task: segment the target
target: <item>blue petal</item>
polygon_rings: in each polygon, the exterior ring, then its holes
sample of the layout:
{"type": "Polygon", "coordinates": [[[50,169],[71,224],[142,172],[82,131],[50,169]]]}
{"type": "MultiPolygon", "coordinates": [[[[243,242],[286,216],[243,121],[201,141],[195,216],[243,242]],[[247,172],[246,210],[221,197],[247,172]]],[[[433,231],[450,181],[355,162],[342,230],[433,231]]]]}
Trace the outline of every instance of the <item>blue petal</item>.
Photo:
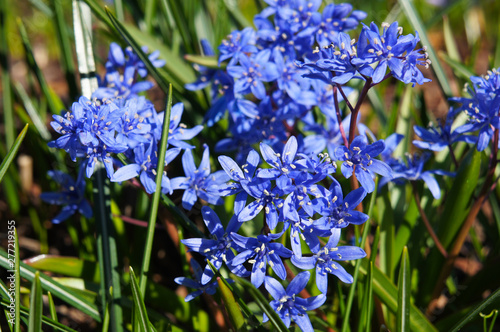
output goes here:
{"type": "Polygon", "coordinates": [[[286,288],[286,292],[288,296],[292,296],[299,293],[304,289],[308,282],[310,277],[310,274],[307,270],[296,275],[295,277],[286,288]]]}

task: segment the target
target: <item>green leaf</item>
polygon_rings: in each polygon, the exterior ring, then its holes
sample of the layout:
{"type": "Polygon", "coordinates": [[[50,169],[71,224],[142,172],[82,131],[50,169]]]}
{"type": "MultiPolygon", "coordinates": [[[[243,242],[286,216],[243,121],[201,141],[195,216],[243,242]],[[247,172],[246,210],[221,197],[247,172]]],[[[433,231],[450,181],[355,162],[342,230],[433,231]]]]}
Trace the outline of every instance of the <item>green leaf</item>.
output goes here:
{"type": "Polygon", "coordinates": [[[450,97],[453,95],[452,90],[447,77],[440,63],[436,53],[427,35],[426,29],[419,14],[413,4],[412,0],[398,0],[398,1],[410,22],[413,27],[418,31],[421,41],[423,45],[427,46],[427,52],[432,63],[430,67],[433,71],[445,96],[450,97]]]}
{"type": "Polygon", "coordinates": [[[232,278],[242,285],[245,289],[256,302],[259,307],[268,317],[271,324],[277,331],[282,332],[288,331],[286,326],[278,315],[270,305],[268,301],[260,291],[246,279],[242,278],[232,275],[231,279],[232,278]]]}
{"type": "Polygon", "coordinates": [[[460,62],[461,62],[460,55],[455,41],[453,35],[452,29],[450,25],[449,20],[447,16],[443,16],[443,31],[446,48],[449,58],[455,61],[460,62]]]}
{"type": "Polygon", "coordinates": [[[156,174],[156,189],[153,195],[152,203],[151,203],[149,220],[147,230],[147,235],[143,257],[139,284],[141,294],[144,295],[145,293],[147,279],[147,275],[149,271],[155,228],[158,210],[162,189],[162,181],[164,173],[165,161],[169,131],[169,126],[171,119],[172,97],[172,85],[169,85],[168,94],[168,98],[165,112],[164,113],[163,125],[158,158],[156,174]]]}
{"type": "Polygon", "coordinates": [[[500,287],[496,291],[483,301],[458,322],[452,329],[451,332],[459,331],[463,327],[469,322],[479,317],[479,313],[492,304],[496,304],[497,308],[500,303],[500,287]]]}
{"type": "Polygon", "coordinates": [[[149,331],[149,319],[147,315],[147,311],[135,275],[132,267],[130,267],[130,280],[132,291],[132,295],[139,324],[140,331],[144,332],[149,331]]]}
{"type": "Polygon", "coordinates": [[[76,52],[78,64],[78,69],[80,76],[82,95],[90,99],[93,93],[98,87],[98,83],[95,74],[95,64],[94,55],[92,47],[92,27],[90,7],[80,0],[73,0],[73,19],[75,42],[76,52]]]}
{"type": "MultiPolygon", "coordinates": [[[[76,308],[89,316],[99,322],[102,320],[96,305],[88,301],[79,295],[73,293],[71,290],[57,282],[53,279],[42,273],[40,273],[40,279],[42,287],[47,291],[50,291],[53,295],[76,308]]],[[[34,280],[36,270],[28,265],[21,262],[16,265],[20,267],[20,276],[30,281],[34,280]]],[[[10,269],[10,265],[7,253],[2,249],[0,249],[0,266],[6,269],[10,269]]]]}
{"type": "MultiPolygon", "coordinates": [[[[28,65],[35,75],[42,91],[42,92],[46,99],[49,106],[50,110],[53,114],[58,114],[60,110],[64,108],[62,103],[55,93],[54,94],[48,85],[42,72],[36,62],[34,55],[25,27],[21,18],[17,18],[17,23],[21,38],[25,51],[26,61],[28,65]]],[[[41,114],[43,120],[46,114],[41,114]]]]}
{"type": "Polygon", "coordinates": [[[41,331],[42,321],[42,314],[43,306],[42,295],[42,291],[39,272],[37,271],[35,274],[32,284],[30,299],[29,324],[28,329],[29,332],[36,332],[41,331]]]}
{"type": "Polygon", "coordinates": [[[38,270],[46,271],[63,275],[69,277],[81,278],[87,280],[97,283],[100,281],[100,276],[99,267],[96,263],[74,257],[69,257],[50,255],[40,255],[32,258],[26,259],[23,262],[38,270]]]}
{"type": "MultiPolygon", "coordinates": [[[[53,328],[55,330],[69,332],[76,332],[76,330],[75,330],[49,318],[45,316],[42,316],[42,323],[48,326],[53,328]]],[[[29,308],[25,307],[26,306],[19,305],[20,307],[20,313],[24,316],[29,317],[30,313],[29,312],[29,308]]],[[[0,303],[3,306],[7,308],[10,304],[10,301],[6,300],[1,300],[0,303]]],[[[23,316],[23,320],[25,320],[23,316]]],[[[20,325],[15,325],[18,326],[20,325]]]]}
{"type": "Polygon", "coordinates": [[[366,279],[365,284],[364,295],[363,300],[361,306],[361,311],[360,315],[361,319],[358,328],[359,332],[367,331],[371,331],[371,320],[373,308],[373,263],[374,262],[370,261],[368,266],[368,270],[366,279]]]}
{"type": "Polygon", "coordinates": [[[225,279],[213,265],[208,259],[207,263],[216,277],[222,296],[224,303],[226,309],[232,325],[238,331],[245,330],[245,320],[243,316],[240,308],[236,302],[234,297],[233,292],[228,283],[225,279]]]}
{"type": "Polygon", "coordinates": [[[47,295],[48,295],[49,308],[51,316],[51,319],[56,322],[58,321],[56,309],[53,299],[52,295],[49,291],[47,295]]]}
{"type": "Polygon", "coordinates": [[[400,267],[398,282],[398,306],[396,318],[396,331],[409,331],[410,315],[410,309],[411,287],[411,272],[408,254],[408,250],[406,245],[403,250],[400,267]]]}
{"type": "MultiPolygon", "coordinates": [[[[373,289],[376,295],[380,300],[392,313],[396,314],[398,309],[398,289],[378,267],[374,267],[373,274],[373,289]]],[[[437,331],[437,329],[432,325],[421,311],[414,305],[410,303],[410,329],[414,331],[437,331]]],[[[361,273],[366,276],[368,272],[368,260],[363,258],[360,270],[361,273]]]]}
{"type": "Polygon", "coordinates": [[[0,182],[1,182],[10,165],[11,164],[19,149],[22,142],[23,141],[28,129],[28,125],[27,123],[21,132],[18,136],[13,145],[10,149],[6,156],[3,160],[0,166],[0,182]]]}
{"type": "Polygon", "coordinates": [[[460,61],[455,60],[443,52],[439,52],[439,56],[452,68],[455,75],[455,76],[463,78],[468,80],[470,77],[475,75],[473,71],[471,69],[467,67],[460,61]]]}
{"type": "Polygon", "coordinates": [[[217,277],[217,281],[224,301],[224,305],[228,313],[231,323],[236,330],[237,331],[245,330],[245,320],[240,309],[240,308],[236,302],[233,294],[220,277],[217,277]]]}
{"type": "Polygon", "coordinates": [[[8,17],[11,15],[10,10],[12,7],[8,1],[2,1],[0,4],[0,22],[3,22],[0,25],[0,51],[2,55],[0,58],[0,66],[2,69],[2,91],[3,111],[6,149],[10,149],[14,141],[15,135],[14,114],[13,109],[11,87],[11,81],[9,59],[9,53],[8,36],[12,34],[12,32],[8,31],[8,17]]]}
{"type": "Polygon", "coordinates": [[[216,56],[205,56],[186,54],[185,56],[184,54],[184,59],[192,63],[204,66],[204,67],[216,69],[224,69],[224,65],[218,66],[218,61],[216,56]]]}

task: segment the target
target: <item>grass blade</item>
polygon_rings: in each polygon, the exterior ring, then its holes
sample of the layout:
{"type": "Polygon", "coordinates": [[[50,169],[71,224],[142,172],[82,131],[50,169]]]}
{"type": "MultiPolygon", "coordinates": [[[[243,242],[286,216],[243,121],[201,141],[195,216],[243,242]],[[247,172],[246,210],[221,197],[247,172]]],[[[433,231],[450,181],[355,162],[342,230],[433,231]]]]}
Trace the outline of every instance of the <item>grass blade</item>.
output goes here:
{"type": "Polygon", "coordinates": [[[3,56],[0,56],[0,66],[2,69],[2,87],[3,105],[4,121],[5,135],[6,149],[10,149],[15,140],[15,130],[13,108],[12,102],[11,83],[9,60],[8,56],[9,52],[8,37],[9,34],[8,29],[7,19],[9,15],[10,4],[6,1],[2,1],[0,5],[0,23],[0,52],[3,56]]]}
{"type": "Polygon", "coordinates": [[[161,185],[164,173],[165,161],[171,116],[172,100],[172,87],[170,84],[169,89],[168,98],[165,112],[164,113],[163,125],[158,158],[156,174],[156,189],[153,195],[150,211],[149,221],[147,231],[147,235],[143,257],[139,286],[140,284],[140,293],[144,296],[146,288],[147,276],[149,269],[156,222],[159,203],[161,195],[161,185]]]}
{"type": "MultiPolygon", "coordinates": [[[[46,291],[50,291],[53,295],[86,314],[92,318],[99,322],[102,320],[96,305],[70,290],[53,279],[42,273],[40,273],[40,281],[42,286],[46,291]]],[[[33,268],[21,262],[16,265],[20,267],[20,276],[30,281],[34,280],[36,270],[33,268]]],[[[0,252],[0,266],[6,269],[10,269],[10,264],[7,253],[2,249],[0,252]]]]}
{"type": "Polygon", "coordinates": [[[22,84],[16,81],[15,85],[16,91],[19,97],[23,103],[26,111],[30,117],[33,124],[42,138],[47,141],[51,140],[51,135],[45,124],[39,115],[35,108],[22,84]]]}
{"type": "Polygon", "coordinates": [[[98,265],[94,262],[89,261],[73,257],[68,257],[52,255],[40,255],[23,261],[25,263],[38,270],[47,271],[53,273],[60,274],[69,277],[79,278],[97,283],[100,281],[100,274],[98,265]]]}
{"type": "Polygon", "coordinates": [[[367,331],[371,331],[371,321],[373,306],[373,263],[374,262],[370,261],[368,267],[367,277],[365,283],[364,298],[363,296],[362,309],[360,314],[361,320],[357,330],[360,332],[367,331]]]}
{"type": "Polygon", "coordinates": [[[489,306],[490,305],[495,303],[497,304],[497,306],[500,301],[500,288],[497,289],[497,290],[486,299],[479,304],[476,308],[471,311],[453,327],[451,331],[454,332],[458,331],[468,323],[474,319],[479,317],[479,313],[489,306]]]}
{"type": "Polygon", "coordinates": [[[0,182],[1,182],[4,176],[13,160],[17,153],[22,142],[23,141],[28,129],[28,124],[26,124],[24,128],[18,136],[13,145],[2,162],[0,166],[0,182]]]}
{"type": "Polygon", "coordinates": [[[135,306],[135,310],[139,323],[140,331],[145,331],[143,332],[149,331],[149,320],[147,315],[147,311],[138,284],[132,267],[130,267],[130,281],[132,290],[132,294],[135,306]]]}
{"type": "Polygon", "coordinates": [[[42,290],[40,280],[40,275],[38,271],[36,271],[32,285],[30,297],[30,302],[29,321],[28,332],[34,332],[41,331],[42,321],[42,313],[43,307],[42,294],[42,290]]]}
{"type": "Polygon", "coordinates": [[[219,276],[217,280],[222,297],[224,301],[224,305],[226,309],[232,325],[237,331],[244,329],[245,324],[245,320],[240,309],[240,308],[236,302],[233,294],[219,276]]]}
{"type": "Polygon", "coordinates": [[[76,100],[78,96],[78,91],[76,83],[75,70],[72,53],[72,47],[71,45],[67,27],[64,17],[64,13],[61,1],[55,0],[51,0],[51,6],[56,16],[54,22],[56,29],[59,46],[61,54],[61,62],[63,70],[65,74],[66,81],[68,85],[70,97],[71,100],[76,100]]]}
{"type": "MultiPolygon", "coordinates": [[[[398,291],[396,287],[386,275],[378,268],[374,266],[373,273],[373,289],[375,294],[380,300],[392,313],[397,313],[398,305],[398,291]]],[[[425,315],[413,304],[410,304],[410,329],[414,331],[437,331],[433,324],[429,322],[425,315]]],[[[368,271],[368,260],[363,259],[361,264],[360,271],[363,275],[367,275],[368,271]]]]}
{"type": "Polygon", "coordinates": [[[427,52],[432,63],[431,68],[433,71],[446,98],[453,96],[452,90],[445,73],[440,63],[436,53],[429,40],[427,34],[426,29],[418,13],[411,0],[398,0],[398,1],[406,15],[411,24],[419,33],[421,40],[422,44],[427,46],[427,52]]]}
{"type": "Polygon", "coordinates": [[[57,314],[55,306],[52,295],[49,291],[48,293],[48,296],[49,308],[52,320],[56,322],[58,321],[57,314]]]}
{"type": "Polygon", "coordinates": [[[235,276],[232,276],[232,278],[242,285],[251,296],[256,302],[259,307],[268,317],[271,324],[277,331],[282,332],[289,331],[285,325],[281,319],[278,315],[270,305],[268,301],[260,291],[248,281],[246,279],[235,276]]]}
{"type": "Polygon", "coordinates": [[[15,242],[15,256],[14,260],[15,264],[15,317],[15,331],[18,332],[20,331],[20,284],[21,282],[20,261],[19,241],[16,227],[14,228],[15,242]]]}
{"type": "Polygon", "coordinates": [[[92,48],[92,39],[91,16],[90,7],[81,0],[73,0],[73,19],[74,27],[75,43],[78,65],[80,76],[82,95],[90,99],[92,94],[98,87],[98,83],[95,74],[95,65],[94,56],[92,48]]]}
{"type": "Polygon", "coordinates": [[[396,331],[409,331],[410,313],[411,282],[411,272],[408,254],[408,250],[405,245],[403,252],[401,260],[399,276],[398,283],[398,308],[396,318],[396,331]]]}
{"type": "MultiPolygon", "coordinates": [[[[24,25],[21,18],[17,18],[17,23],[23,45],[25,51],[26,61],[31,69],[35,75],[42,91],[42,92],[46,99],[50,110],[54,114],[58,114],[61,109],[63,108],[63,104],[55,94],[53,94],[44,77],[43,74],[35,60],[34,55],[27,33],[24,25]]],[[[45,117],[45,113],[40,114],[43,120],[45,117]]]]}

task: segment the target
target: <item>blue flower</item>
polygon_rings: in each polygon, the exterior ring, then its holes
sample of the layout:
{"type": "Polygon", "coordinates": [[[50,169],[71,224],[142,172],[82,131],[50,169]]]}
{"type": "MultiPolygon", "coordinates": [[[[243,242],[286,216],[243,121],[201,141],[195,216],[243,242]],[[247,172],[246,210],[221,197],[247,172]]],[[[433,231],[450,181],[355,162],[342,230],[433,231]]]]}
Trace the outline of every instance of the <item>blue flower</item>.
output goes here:
{"type": "Polygon", "coordinates": [[[292,179],[298,175],[303,166],[299,161],[295,161],[298,145],[295,137],[291,136],[285,145],[281,154],[274,151],[271,147],[264,143],[260,143],[260,148],[263,158],[271,167],[271,168],[260,170],[257,175],[260,178],[275,180],[278,187],[282,190],[291,185],[292,179]]]}
{"type": "Polygon", "coordinates": [[[327,244],[322,248],[320,250],[311,248],[313,255],[308,257],[304,256],[300,257],[294,255],[291,259],[293,264],[302,269],[312,269],[316,266],[316,281],[318,289],[323,293],[326,294],[328,287],[328,273],[335,275],[343,282],[348,283],[352,283],[354,278],[339,264],[334,261],[342,261],[360,259],[366,257],[366,254],[363,249],[355,246],[342,246],[338,247],[338,243],[340,238],[341,230],[337,228],[334,228],[327,244]]]}
{"type": "Polygon", "coordinates": [[[123,113],[120,119],[120,123],[117,127],[117,132],[116,141],[119,143],[128,145],[129,149],[134,149],[139,143],[149,143],[150,139],[147,137],[152,128],[151,124],[147,123],[146,114],[153,112],[155,112],[153,104],[143,97],[126,100],[123,109],[123,113]]]}
{"type": "Polygon", "coordinates": [[[454,113],[452,109],[449,110],[444,124],[439,122],[436,128],[432,124],[426,129],[420,126],[414,126],[415,134],[423,140],[414,140],[413,143],[418,148],[431,150],[434,151],[440,151],[450,146],[455,142],[464,141],[468,143],[474,143],[477,141],[477,137],[463,134],[456,131],[452,132],[452,126],[454,119],[454,113]]]}
{"type": "Polygon", "coordinates": [[[55,131],[63,135],[56,140],[48,143],[49,147],[55,147],[63,149],[70,154],[71,159],[75,162],[77,157],[85,157],[86,171],[86,176],[90,178],[93,173],[95,165],[98,161],[102,161],[110,178],[114,171],[111,153],[120,153],[126,151],[128,147],[115,139],[116,131],[120,118],[124,112],[116,104],[109,102],[102,104],[98,102],[90,102],[86,97],[81,97],[78,103],[73,103],[71,111],[66,112],[64,116],[53,115],[54,120],[51,124],[55,131]]]}
{"type": "Polygon", "coordinates": [[[279,75],[275,63],[270,62],[271,50],[264,50],[251,57],[244,55],[240,56],[239,61],[241,65],[239,66],[232,65],[227,67],[228,74],[238,79],[234,86],[234,92],[240,94],[246,94],[251,92],[259,99],[263,99],[266,95],[266,91],[263,82],[268,82],[276,80],[279,75]]]}
{"type": "Polygon", "coordinates": [[[199,296],[205,292],[210,295],[214,295],[218,286],[218,282],[217,281],[205,283],[205,284],[201,283],[200,281],[203,275],[202,269],[199,264],[192,258],[190,262],[192,267],[194,271],[194,275],[195,279],[194,280],[189,278],[183,277],[178,277],[173,280],[180,285],[191,288],[195,289],[197,290],[187,295],[184,302],[188,302],[199,296]]]}
{"type": "MultiPolygon", "coordinates": [[[[326,296],[323,294],[305,299],[301,298],[297,296],[306,286],[310,278],[310,274],[307,270],[296,275],[294,279],[290,283],[285,290],[281,284],[277,280],[270,277],[265,277],[265,287],[274,299],[270,303],[271,306],[278,314],[287,327],[289,327],[292,319],[300,328],[303,332],[314,332],[313,328],[307,313],[307,311],[319,308],[326,301],[326,296]]],[[[268,321],[268,317],[264,315],[264,322],[268,321]]]]}
{"type": "MultiPolygon", "coordinates": [[[[191,149],[195,147],[185,142],[185,140],[189,140],[196,136],[203,128],[203,125],[198,125],[192,128],[187,128],[187,126],[180,122],[183,114],[184,106],[182,103],[178,103],[172,106],[171,113],[171,118],[169,128],[168,144],[185,149],[191,149]]],[[[156,117],[156,127],[154,133],[155,138],[159,141],[161,140],[161,136],[163,124],[164,111],[159,113],[154,113],[156,117]]]]}
{"type": "Polygon", "coordinates": [[[290,258],[293,252],[286,248],[280,243],[270,242],[282,236],[278,234],[259,235],[255,238],[250,238],[242,236],[236,233],[230,233],[233,240],[241,249],[239,254],[233,259],[232,264],[236,266],[242,264],[247,261],[252,264],[251,279],[252,284],[257,288],[264,282],[264,278],[266,274],[266,266],[268,263],[278,277],[284,280],[286,277],[286,270],[280,257],[290,258]]]}
{"type": "Polygon", "coordinates": [[[196,168],[191,150],[186,150],[183,155],[182,162],[186,177],[177,177],[171,180],[172,190],[182,189],[185,190],[182,199],[182,206],[187,210],[191,210],[197,199],[199,197],[211,204],[221,205],[223,202],[222,198],[213,190],[209,190],[209,188],[214,187],[218,188],[222,184],[228,181],[229,178],[225,172],[221,170],[211,173],[208,146],[204,145],[204,150],[203,157],[198,168],[196,168]]]}
{"type": "MultiPolygon", "coordinates": [[[[237,232],[241,225],[236,219],[237,213],[232,217],[225,231],[219,218],[215,212],[209,206],[204,206],[201,211],[203,216],[204,221],[211,235],[211,239],[195,238],[180,240],[185,245],[192,251],[197,252],[205,256],[214,266],[218,271],[221,267],[223,262],[227,264],[231,271],[236,274],[242,276],[249,274],[242,265],[233,266],[232,261],[235,255],[231,249],[237,247],[229,235],[232,232],[237,232]]],[[[201,283],[206,284],[212,279],[213,273],[208,263],[201,278],[201,283]]],[[[242,209],[241,203],[239,209],[242,209]]]]}
{"type": "MultiPolygon", "coordinates": [[[[153,139],[147,147],[143,144],[138,145],[133,151],[133,157],[134,163],[129,164],[121,167],[115,172],[111,178],[111,182],[120,182],[128,180],[139,175],[140,180],[148,194],[153,194],[156,190],[156,172],[158,160],[157,153],[157,146],[156,141],[153,139]]],[[[171,185],[171,182],[167,176],[166,172],[163,172],[161,185],[162,193],[167,193],[171,194],[173,189],[171,185]]],[[[174,148],[166,151],[165,160],[165,167],[180,153],[181,149],[179,148],[174,148]]]]}
{"type": "Polygon", "coordinates": [[[236,64],[240,59],[240,58],[246,54],[252,53],[256,53],[259,51],[255,45],[255,32],[252,28],[248,27],[241,31],[236,30],[232,32],[227,37],[227,39],[224,39],[219,47],[220,54],[219,59],[219,64],[227,59],[231,59],[229,62],[230,65],[236,64]]]}
{"type": "Polygon", "coordinates": [[[386,163],[372,158],[377,157],[384,149],[384,144],[382,140],[377,141],[372,144],[368,145],[366,136],[356,136],[352,142],[349,149],[344,146],[338,147],[335,152],[335,155],[338,160],[343,162],[341,166],[341,171],[345,178],[349,178],[354,171],[357,178],[360,183],[367,192],[370,193],[375,189],[375,184],[373,179],[374,173],[376,173],[386,177],[391,177],[391,168],[386,163]]]}
{"type": "Polygon", "coordinates": [[[455,176],[455,173],[441,170],[436,170],[422,171],[426,162],[430,157],[430,153],[425,153],[421,155],[406,155],[406,163],[402,160],[393,160],[390,162],[393,169],[393,178],[382,178],[378,186],[382,186],[391,181],[397,183],[402,180],[415,181],[422,180],[426,183],[434,198],[439,199],[441,195],[439,184],[433,176],[435,174],[451,176],[455,176]]]}
{"type": "Polygon", "coordinates": [[[342,228],[346,227],[350,224],[354,224],[359,225],[363,223],[368,219],[368,215],[355,210],[356,208],[366,196],[366,192],[364,188],[359,188],[347,194],[344,198],[340,184],[335,179],[324,197],[318,197],[316,203],[319,208],[319,212],[322,217],[315,222],[317,228],[326,232],[325,236],[329,235],[329,231],[335,228],[342,228]]]}
{"type": "Polygon", "coordinates": [[[65,220],[78,211],[86,218],[91,218],[93,213],[92,209],[88,202],[84,197],[85,191],[85,181],[83,177],[83,168],[82,168],[76,181],[71,176],[60,171],[49,171],[47,175],[62,187],[60,192],[46,192],[41,194],[40,198],[47,203],[57,205],[64,205],[63,209],[57,216],[52,219],[53,224],[57,224],[65,220]]]}

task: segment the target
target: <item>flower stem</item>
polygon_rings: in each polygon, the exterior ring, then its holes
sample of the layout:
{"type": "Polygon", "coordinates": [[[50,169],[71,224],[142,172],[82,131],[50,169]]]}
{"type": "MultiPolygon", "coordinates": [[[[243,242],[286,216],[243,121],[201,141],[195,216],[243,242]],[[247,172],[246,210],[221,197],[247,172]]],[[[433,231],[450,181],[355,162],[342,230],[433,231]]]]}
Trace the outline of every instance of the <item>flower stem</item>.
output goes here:
{"type": "Polygon", "coordinates": [[[371,88],[372,78],[367,78],[355,107],[351,114],[350,124],[349,131],[349,145],[350,145],[354,138],[356,126],[357,124],[357,118],[361,105],[366,97],[369,90],[371,88]]]}
{"type": "Polygon", "coordinates": [[[446,251],[433,229],[423,209],[422,208],[421,203],[416,184],[413,180],[411,183],[412,185],[413,193],[417,207],[425,226],[427,229],[437,248],[444,257],[447,259],[448,255],[446,251]]]}
{"type": "Polygon", "coordinates": [[[339,125],[339,129],[344,142],[345,146],[348,146],[349,144],[343,127],[339,104],[338,100],[338,96],[337,94],[338,88],[337,86],[333,86],[333,94],[335,109],[337,117],[337,120],[339,125]]]}

